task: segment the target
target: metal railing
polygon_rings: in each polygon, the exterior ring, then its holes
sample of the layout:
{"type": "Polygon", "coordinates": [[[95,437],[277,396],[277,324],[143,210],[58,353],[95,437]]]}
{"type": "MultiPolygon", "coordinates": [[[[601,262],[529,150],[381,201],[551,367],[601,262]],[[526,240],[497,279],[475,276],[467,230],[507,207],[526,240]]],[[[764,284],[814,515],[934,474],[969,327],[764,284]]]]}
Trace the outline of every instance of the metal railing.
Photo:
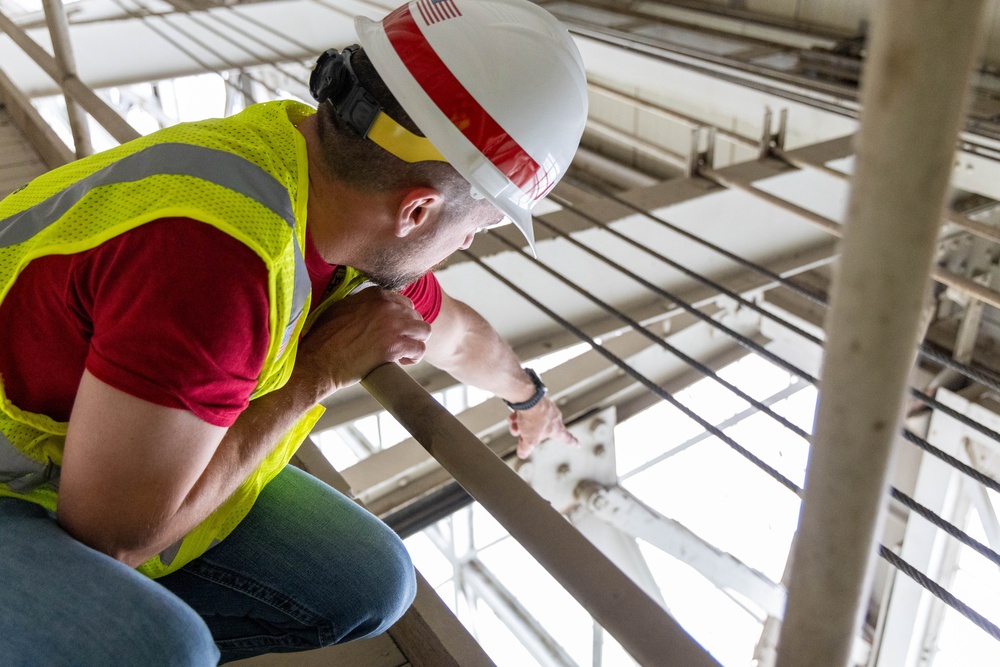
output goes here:
{"type": "Polygon", "coordinates": [[[716,666],[717,662],[702,648],[658,605],[546,501],[400,368],[394,364],[379,367],[365,378],[362,384],[456,480],[471,496],[483,504],[500,524],[546,568],[641,665],[675,664],[687,667],[716,666]]]}

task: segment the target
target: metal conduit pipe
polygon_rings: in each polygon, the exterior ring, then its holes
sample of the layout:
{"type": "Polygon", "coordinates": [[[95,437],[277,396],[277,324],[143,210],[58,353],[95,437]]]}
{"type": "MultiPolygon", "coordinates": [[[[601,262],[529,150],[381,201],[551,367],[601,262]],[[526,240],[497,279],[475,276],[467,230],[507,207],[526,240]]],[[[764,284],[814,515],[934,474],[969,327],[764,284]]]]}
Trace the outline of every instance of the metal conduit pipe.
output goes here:
{"type": "Polygon", "coordinates": [[[955,145],[966,107],[969,79],[981,33],[984,0],[956,4],[951,0],[889,0],[874,4],[871,49],[865,77],[857,169],[854,177],[839,269],[834,287],[813,446],[811,450],[784,625],[778,647],[778,667],[835,667],[846,665],[860,619],[861,602],[867,582],[874,535],[883,509],[887,468],[921,331],[919,321],[941,222],[955,145]]]}
{"type": "Polygon", "coordinates": [[[0,28],[42,69],[55,81],[60,84],[65,92],[75,100],[108,131],[114,139],[122,143],[142,136],[91,89],[76,76],[64,76],[56,60],[4,14],[0,11],[0,28]]]}
{"type": "Polygon", "coordinates": [[[376,368],[361,383],[383,407],[406,428],[417,441],[537,559],[640,664],[685,667],[719,667],[719,663],[698,644],[655,602],[531,488],[521,478],[397,365],[389,364],[376,368]]]}
{"type": "MultiPolygon", "coordinates": [[[[844,227],[835,221],[789,202],[755,187],[751,184],[727,177],[710,168],[701,167],[697,173],[723,187],[738,190],[800,216],[838,238],[844,237],[844,227]]],[[[1000,293],[965,276],[960,275],[941,267],[932,266],[930,276],[936,281],[964,292],[994,307],[1000,308],[1000,293]]],[[[939,218],[944,219],[943,215],[939,218]]]]}

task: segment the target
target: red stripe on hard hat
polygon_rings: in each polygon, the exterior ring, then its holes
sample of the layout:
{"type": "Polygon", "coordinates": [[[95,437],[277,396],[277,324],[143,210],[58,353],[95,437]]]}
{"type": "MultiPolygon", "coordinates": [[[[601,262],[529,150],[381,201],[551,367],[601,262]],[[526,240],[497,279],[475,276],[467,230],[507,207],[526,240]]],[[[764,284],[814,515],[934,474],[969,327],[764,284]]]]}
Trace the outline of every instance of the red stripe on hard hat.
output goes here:
{"type": "Polygon", "coordinates": [[[401,6],[383,19],[383,28],[395,51],[419,85],[462,134],[502,172],[535,200],[547,194],[554,184],[554,180],[487,112],[452,73],[434,50],[422,32],[408,6],[401,6]]]}

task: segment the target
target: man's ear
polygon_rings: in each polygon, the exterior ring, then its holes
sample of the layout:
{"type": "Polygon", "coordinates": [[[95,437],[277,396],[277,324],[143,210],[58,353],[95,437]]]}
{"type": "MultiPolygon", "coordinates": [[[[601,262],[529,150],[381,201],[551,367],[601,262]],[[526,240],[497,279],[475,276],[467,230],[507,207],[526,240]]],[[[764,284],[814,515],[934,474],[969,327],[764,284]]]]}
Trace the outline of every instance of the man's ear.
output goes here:
{"type": "Polygon", "coordinates": [[[443,211],[444,199],[440,192],[435,189],[426,187],[415,187],[406,191],[398,207],[395,226],[395,236],[402,238],[407,236],[424,225],[435,222],[443,211]]]}

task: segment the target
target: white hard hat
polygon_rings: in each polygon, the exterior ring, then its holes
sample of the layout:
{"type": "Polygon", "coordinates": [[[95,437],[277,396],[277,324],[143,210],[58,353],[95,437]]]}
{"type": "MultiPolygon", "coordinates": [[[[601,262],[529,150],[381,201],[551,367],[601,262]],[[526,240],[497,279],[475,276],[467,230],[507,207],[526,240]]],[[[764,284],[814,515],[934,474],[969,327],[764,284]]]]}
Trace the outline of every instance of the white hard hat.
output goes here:
{"type": "Polygon", "coordinates": [[[585,126],[588,106],[586,77],[582,59],[567,30],[550,13],[526,0],[412,0],[377,22],[360,16],[355,22],[359,40],[383,81],[421,131],[459,173],[472,184],[473,195],[485,197],[516,224],[534,250],[531,207],[546,195],[564,174],[576,150],[585,126]]]}

